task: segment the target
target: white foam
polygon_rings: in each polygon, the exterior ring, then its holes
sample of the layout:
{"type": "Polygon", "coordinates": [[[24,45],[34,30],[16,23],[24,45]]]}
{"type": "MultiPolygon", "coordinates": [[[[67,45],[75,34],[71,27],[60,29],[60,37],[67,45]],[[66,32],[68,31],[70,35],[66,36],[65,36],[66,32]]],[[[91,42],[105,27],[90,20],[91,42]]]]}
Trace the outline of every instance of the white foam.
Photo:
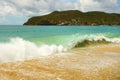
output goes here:
{"type": "Polygon", "coordinates": [[[79,42],[83,42],[85,40],[94,41],[103,40],[103,39],[109,42],[114,43],[119,43],[120,45],[120,38],[109,38],[103,35],[104,34],[99,35],[101,34],[97,35],[86,35],[78,36],[80,35],[75,35],[72,41],[67,45],[71,46],[68,48],[74,48],[75,45],[79,42]]]}
{"type": "Polygon", "coordinates": [[[116,43],[120,43],[120,38],[109,38],[102,35],[97,35],[99,36],[95,35],[92,35],[92,36],[89,40],[93,41],[92,40],[96,41],[104,39],[109,42],[116,43]]]}
{"type": "Polygon", "coordinates": [[[0,43],[0,62],[5,62],[16,61],[26,59],[34,58],[38,57],[51,55],[56,53],[60,53],[72,48],[79,42],[81,42],[85,40],[95,41],[105,39],[107,41],[114,43],[120,43],[120,38],[108,38],[102,35],[84,35],[82,36],[78,35],[73,37],[70,39],[71,40],[67,42],[66,48],[61,45],[57,46],[58,45],[44,45],[38,46],[34,43],[23,39],[18,37],[17,38],[13,38],[9,41],[11,42],[5,43],[0,43]]]}
{"type": "Polygon", "coordinates": [[[0,62],[8,62],[21,60],[26,59],[38,57],[43,56],[47,56],[55,53],[59,53],[67,50],[61,45],[58,46],[54,45],[44,45],[38,46],[32,42],[21,39],[23,38],[18,38],[18,37],[16,38],[12,38],[9,43],[0,43],[0,62]]]}

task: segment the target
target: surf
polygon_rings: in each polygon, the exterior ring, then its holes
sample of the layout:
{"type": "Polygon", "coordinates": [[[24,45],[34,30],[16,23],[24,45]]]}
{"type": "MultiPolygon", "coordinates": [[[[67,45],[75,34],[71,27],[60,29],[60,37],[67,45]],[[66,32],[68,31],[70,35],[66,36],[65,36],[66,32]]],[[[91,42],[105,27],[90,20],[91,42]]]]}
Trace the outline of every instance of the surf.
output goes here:
{"type": "Polygon", "coordinates": [[[81,35],[78,34],[74,35],[73,41],[72,39],[71,42],[69,44],[70,48],[75,48],[84,47],[92,45],[106,44],[112,43],[116,44],[120,44],[120,38],[118,37],[113,37],[111,38],[106,36],[108,35],[102,34],[95,34],[85,35],[81,35]]]}
{"type": "MultiPolygon", "coordinates": [[[[69,36],[69,41],[68,38],[66,42],[66,39],[63,39],[63,41],[64,43],[59,44],[55,44],[53,41],[53,44],[48,44],[44,43],[39,45],[34,42],[27,40],[24,39],[20,37],[10,38],[10,40],[8,42],[0,43],[0,63],[7,62],[11,62],[24,60],[29,59],[43,57],[56,54],[62,53],[70,50],[74,48],[78,48],[83,47],[94,45],[107,44],[112,43],[116,44],[120,44],[120,38],[109,38],[104,35],[80,35],[77,34],[69,36]]],[[[60,42],[62,40],[61,38],[60,42]]]]}
{"type": "Polygon", "coordinates": [[[0,62],[5,62],[18,61],[26,59],[34,58],[38,57],[37,58],[41,56],[46,56],[56,53],[58,53],[66,51],[66,49],[61,45],[56,46],[58,45],[46,45],[46,44],[38,46],[34,43],[23,39],[18,37],[14,38],[10,39],[11,40],[7,43],[0,43],[0,54],[1,52],[0,57],[0,62]]]}

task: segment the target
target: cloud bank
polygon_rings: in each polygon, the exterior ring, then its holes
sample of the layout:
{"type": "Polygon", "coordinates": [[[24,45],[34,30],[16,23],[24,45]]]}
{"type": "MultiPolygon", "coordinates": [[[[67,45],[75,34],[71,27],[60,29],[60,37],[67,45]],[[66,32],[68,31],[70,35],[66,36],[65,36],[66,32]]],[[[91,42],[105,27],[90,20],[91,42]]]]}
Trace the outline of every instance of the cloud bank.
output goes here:
{"type": "MultiPolygon", "coordinates": [[[[5,16],[9,15],[18,16],[25,16],[29,17],[37,15],[41,15],[46,14],[50,12],[58,10],[58,11],[67,10],[76,10],[76,9],[84,12],[91,11],[101,11],[113,13],[120,13],[120,5],[118,4],[118,0],[0,0],[0,16],[5,16]]],[[[2,20],[0,20],[0,21],[4,21],[2,20]]]]}

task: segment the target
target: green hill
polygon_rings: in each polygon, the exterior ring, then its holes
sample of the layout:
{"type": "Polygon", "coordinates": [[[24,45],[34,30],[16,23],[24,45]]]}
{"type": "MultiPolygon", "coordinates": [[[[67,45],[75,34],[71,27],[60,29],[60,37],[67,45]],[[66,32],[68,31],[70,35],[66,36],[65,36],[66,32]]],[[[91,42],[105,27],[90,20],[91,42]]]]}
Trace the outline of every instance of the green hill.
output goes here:
{"type": "Polygon", "coordinates": [[[77,10],[70,10],[68,11],[55,11],[47,15],[41,16],[36,16],[31,18],[25,23],[23,24],[26,25],[120,25],[120,14],[110,13],[100,12],[96,11],[88,12],[84,13],[77,10]]]}

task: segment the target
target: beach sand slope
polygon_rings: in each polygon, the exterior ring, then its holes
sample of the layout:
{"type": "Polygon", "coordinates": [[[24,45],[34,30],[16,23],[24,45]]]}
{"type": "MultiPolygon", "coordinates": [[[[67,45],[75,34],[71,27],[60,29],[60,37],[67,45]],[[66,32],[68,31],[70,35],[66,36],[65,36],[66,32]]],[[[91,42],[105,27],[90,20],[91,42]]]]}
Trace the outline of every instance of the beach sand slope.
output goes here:
{"type": "Polygon", "coordinates": [[[120,80],[120,45],[116,44],[109,44],[105,45],[97,45],[80,48],[76,48],[68,51],[68,52],[61,53],[45,57],[44,57],[28,60],[16,62],[6,63],[0,64],[0,80],[120,80]]]}

